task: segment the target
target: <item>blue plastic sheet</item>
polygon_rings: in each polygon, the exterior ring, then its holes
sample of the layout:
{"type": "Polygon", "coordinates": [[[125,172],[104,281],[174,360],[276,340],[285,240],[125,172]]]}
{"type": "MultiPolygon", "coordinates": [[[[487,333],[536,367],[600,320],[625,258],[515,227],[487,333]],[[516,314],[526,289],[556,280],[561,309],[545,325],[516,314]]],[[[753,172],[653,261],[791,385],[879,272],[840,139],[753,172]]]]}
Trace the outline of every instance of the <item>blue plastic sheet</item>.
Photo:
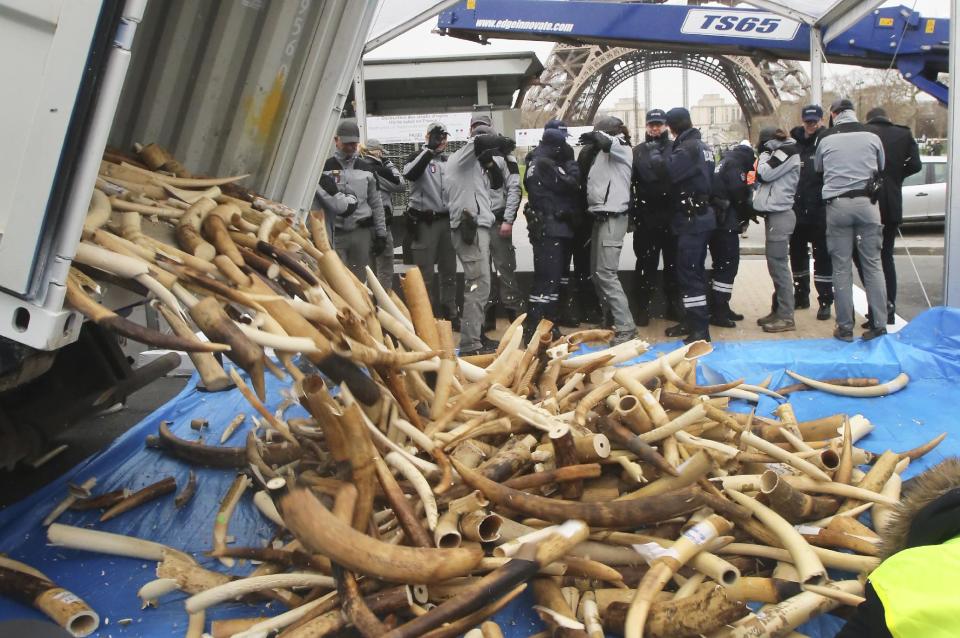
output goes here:
{"type": "MultiPolygon", "coordinates": [[[[182,633],[187,625],[181,594],[167,596],[158,609],[141,610],[135,592],[154,577],[155,563],[50,547],[39,522],[64,495],[68,481],[79,483],[94,475],[98,479],[97,492],[121,488],[137,489],[171,474],[182,488],[190,468],[198,474],[199,486],[192,503],[177,511],[169,497],[100,525],[98,512],[66,512],[59,521],[158,541],[193,554],[206,568],[223,569],[203,554],[211,548],[213,520],[220,501],[233,479],[232,472],[191,467],[144,445],[145,436],[156,433],[160,421],[172,421],[172,430],[180,437],[195,439],[197,435],[188,425],[193,418],[207,418],[212,426],[205,438],[217,442],[221,431],[237,412],[253,413],[238,392],[210,394],[195,391],[193,381],[180,394],[131,429],[107,449],[23,501],[0,512],[0,552],[37,567],[62,586],[84,598],[103,618],[98,636],[167,636],[182,633]],[[133,619],[127,626],[117,624],[123,618],[133,619]]],[[[833,340],[771,341],[715,344],[715,352],[701,360],[704,374],[729,380],[742,377],[754,384],[773,374],[773,388],[793,383],[783,370],[791,369],[815,378],[846,377],[876,377],[887,381],[902,371],[910,374],[910,384],[898,394],[875,399],[852,399],[815,392],[795,393],[790,400],[799,419],[804,420],[840,412],[865,415],[876,427],[859,445],[874,452],[911,449],[946,431],[952,433],[937,449],[909,467],[904,477],[910,477],[949,456],[960,454],[960,430],[954,417],[960,368],[960,311],[938,308],[921,315],[899,333],[869,342],[844,343],[833,340]]],[[[247,497],[236,510],[229,529],[238,546],[262,546],[273,536],[273,526],[255,510],[247,497]]],[[[496,617],[508,637],[524,637],[542,628],[530,610],[529,596],[524,594],[496,617]]],[[[815,638],[829,638],[837,632],[841,622],[827,615],[802,627],[801,632],[815,638]]],[[[258,615],[266,610],[235,603],[212,609],[207,619],[258,615]]],[[[0,599],[0,619],[39,617],[38,612],[10,600],[0,599]]],[[[269,377],[267,406],[273,410],[281,403],[284,384],[269,377]]],[[[757,414],[771,414],[776,402],[763,398],[757,414]]],[[[241,445],[250,422],[229,443],[241,445]]],[[[286,416],[305,414],[299,406],[293,406],[286,416]]],[[[654,351],[669,350],[677,344],[664,344],[654,351]]]]}

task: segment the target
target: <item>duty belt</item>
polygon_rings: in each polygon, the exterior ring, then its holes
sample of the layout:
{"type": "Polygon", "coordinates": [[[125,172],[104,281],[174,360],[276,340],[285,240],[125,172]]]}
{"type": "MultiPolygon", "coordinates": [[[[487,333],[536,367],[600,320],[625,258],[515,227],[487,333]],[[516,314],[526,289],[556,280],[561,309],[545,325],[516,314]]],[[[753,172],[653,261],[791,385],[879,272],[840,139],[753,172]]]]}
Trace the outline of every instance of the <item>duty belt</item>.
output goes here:
{"type": "Polygon", "coordinates": [[[869,197],[868,192],[864,189],[854,189],[826,199],[823,202],[828,203],[840,198],[849,198],[849,199],[861,197],[869,197]]]}
{"type": "Polygon", "coordinates": [[[374,223],[372,216],[356,220],[356,226],[359,228],[369,228],[373,227],[374,223]]]}
{"type": "Polygon", "coordinates": [[[438,219],[449,219],[449,211],[443,211],[421,210],[411,208],[407,210],[417,221],[429,224],[438,219]]]}

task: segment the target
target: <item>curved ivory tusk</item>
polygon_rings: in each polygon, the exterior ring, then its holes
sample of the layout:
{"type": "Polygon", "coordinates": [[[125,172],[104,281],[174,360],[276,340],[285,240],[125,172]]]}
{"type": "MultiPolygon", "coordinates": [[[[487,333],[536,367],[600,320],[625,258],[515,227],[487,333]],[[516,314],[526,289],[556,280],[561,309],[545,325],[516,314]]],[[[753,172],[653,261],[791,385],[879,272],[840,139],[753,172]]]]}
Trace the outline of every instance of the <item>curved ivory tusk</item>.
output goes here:
{"type": "MultiPolygon", "coordinates": [[[[69,494],[43,519],[42,526],[46,527],[53,523],[56,519],[74,504],[78,500],[79,496],[71,489],[69,494]]],[[[91,477],[79,486],[81,492],[89,493],[97,483],[96,477],[91,477]]]]}
{"type": "Polygon", "coordinates": [[[287,352],[317,353],[322,351],[311,338],[280,335],[260,330],[239,322],[234,322],[242,333],[259,346],[287,352]]]}
{"type": "Polygon", "coordinates": [[[144,609],[150,606],[157,606],[158,599],[165,595],[173,592],[179,590],[179,585],[177,580],[173,578],[158,578],[147,583],[138,590],[137,595],[141,601],[141,608],[144,609]]]}
{"type": "Polygon", "coordinates": [[[551,521],[573,520],[583,520],[589,525],[605,527],[632,527],[663,520],[698,509],[702,503],[701,493],[698,488],[692,487],[683,488],[663,494],[624,501],[594,502],[580,502],[551,499],[519,491],[490,480],[456,460],[451,461],[466,484],[475,489],[479,489],[491,502],[520,512],[527,515],[551,521]]]}
{"type": "Polygon", "coordinates": [[[55,523],[48,528],[47,535],[49,543],[53,545],[88,551],[155,561],[162,561],[164,552],[170,552],[192,563],[193,559],[179,551],[159,543],[129,536],[55,523]]]}
{"type": "Polygon", "coordinates": [[[380,283],[372,269],[368,265],[366,268],[366,275],[367,285],[373,293],[375,299],[380,308],[381,308],[402,324],[411,332],[415,332],[414,326],[399,308],[380,283]]]}
{"type": "Polygon", "coordinates": [[[87,215],[84,221],[83,228],[85,234],[90,233],[100,228],[108,222],[112,214],[111,203],[107,195],[102,191],[98,189],[94,189],[88,209],[87,215]]]}
{"type": "Polygon", "coordinates": [[[678,374],[669,363],[666,357],[660,357],[660,370],[662,375],[670,382],[677,386],[681,391],[692,394],[715,395],[719,393],[732,390],[743,384],[743,378],[729,383],[706,386],[701,386],[689,383],[678,374]]]}
{"type": "Polygon", "coordinates": [[[831,478],[822,470],[813,464],[788,451],[781,448],[750,432],[743,431],[740,436],[740,441],[745,444],[761,451],[776,459],[788,464],[803,473],[817,480],[821,481],[830,482],[831,478]]]}
{"type": "Polygon", "coordinates": [[[758,394],[764,394],[780,401],[786,401],[787,398],[775,391],[771,390],[765,386],[742,383],[738,387],[738,389],[758,394]]]}
{"type": "Polygon", "coordinates": [[[281,527],[285,527],[283,520],[272,499],[266,491],[257,491],[254,495],[252,500],[256,508],[270,521],[281,527]]]}
{"type": "MultiPolygon", "coordinates": [[[[780,480],[784,480],[796,489],[806,492],[829,494],[864,501],[893,505],[897,504],[898,500],[889,498],[879,493],[851,485],[814,480],[806,476],[800,476],[782,475],[780,480]]],[[[737,475],[719,478],[724,489],[730,488],[740,491],[760,491],[762,482],[762,475],[737,475]]]]}
{"type": "Polygon", "coordinates": [[[801,583],[823,584],[826,578],[826,570],[817,555],[799,532],[787,521],[771,509],[735,490],[725,488],[725,490],[734,501],[750,510],[780,541],[785,549],[789,552],[800,577],[801,583]]]}
{"type": "Polygon", "coordinates": [[[251,577],[229,582],[194,595],[185,601],[185,607],[188,613],[192,614],[200,612],[218,603],[238,598],[244,595],[268,589],[285,589],[295,587],[312,587],[335,588],[336,584],[333,578],[329,576],[309,573],[285,573],[251,577]]]}
{"type": "Polygon", "coordinates": [[[391,451],[383,458],[388,464],[399,471],[411,484],[419,497],[424,508],[424,512],[429,530],[433,531],[436,529],[439,517],[439,513],[435,497],[429,484],[424,477],[407,458],[395,452],[391,451]]]}
{"type": "Polygon", "coordinates": [[[710,396],[717,397],[727,397],[744,400],[749,402],[756,403],[759,401],[759,396],[756,392],[751,392],[738,388],[727,390],[709,394],[710,396]]]}
{"type": "Polygon", "coordinates": [[[304,489],[297,489],[281,497],[281,507],[286,525],[310,551],[323,553],[336,562],[353,571],[393,582],[427,584],[444,581],[454,577],[467,575],[478,564],[483,555],[481,549],[436,549],[390,545],[359,532],[340,520],[322,505],[312,493],[304,489]]]}
{"type": "Polygon", "coordinates": [[[877,397],[892,394],[904,388],[909,383],[909,376],[902,372],[893,379],[875,386],[859,387],[842,386],[821,382],[799,374],[790,370],[786,370],[787,375],[815,389],[832,394],[851,397],[877,397]]]}
{"type": "Polygon", "coordinates": [[[582,367],[613,354],[613,359],[607,363],[612,366],[633,359],[646,353],[649,349],[649,343],[640,339],[634,339],[615,346],[562,360],[562,369],[573,369],[582,367]]]}
{"type": "MultiPolygon", "coordinates": [[[[244,493],[251,483],[250,479],[244,474],[239,474],[235,479],[221,501],[219,510],[216,516],[213,531],[213,550],[215,554],[226,548],[226,541],[228,526],[234,510],[244,493]]],[[[222,564],[231,568],[235,562],[233,558],[220,556],[219,559],[222,564]]]]}

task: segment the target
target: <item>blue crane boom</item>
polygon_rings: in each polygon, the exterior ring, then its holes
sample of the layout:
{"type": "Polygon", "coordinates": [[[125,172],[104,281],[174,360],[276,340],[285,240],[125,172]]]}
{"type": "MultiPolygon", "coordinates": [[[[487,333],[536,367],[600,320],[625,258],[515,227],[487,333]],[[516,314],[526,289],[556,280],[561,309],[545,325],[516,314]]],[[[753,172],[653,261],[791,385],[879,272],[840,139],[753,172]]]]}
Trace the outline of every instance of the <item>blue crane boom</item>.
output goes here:
{"type": "MultiPolygon", "coordinates": [[[[709,51],[716,54],[766,56],[780,59],[809,60],[810,26],[768,11],[739,8],[595,2],[575,0],[469,0],[441,13],[437,25],[447,35],[484,43],[489,37],[544,40],[580,44],[600,44],[638,48],[667,48],[680,51],[709,51]]],[[[947,73],[949,62],[949,20],[944,18],[926,18],[904,6],[878,9],[829,41],[824,50],[829,62],[887,69],[892,62],[905,79],[946,105],[948,98],[948,87],[938,79],[938,73],[947,73]]]]}

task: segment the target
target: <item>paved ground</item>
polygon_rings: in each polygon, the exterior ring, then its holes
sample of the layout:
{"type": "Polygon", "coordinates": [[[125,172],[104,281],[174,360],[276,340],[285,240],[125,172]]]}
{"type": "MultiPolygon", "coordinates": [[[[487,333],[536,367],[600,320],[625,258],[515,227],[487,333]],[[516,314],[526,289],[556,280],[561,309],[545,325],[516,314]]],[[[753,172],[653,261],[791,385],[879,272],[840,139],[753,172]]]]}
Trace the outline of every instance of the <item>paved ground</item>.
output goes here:
{"type": "Polygon", "coordinates": [[[55,437],[51,443],[51,449],[65,442],[69,447],[62,453],[46,464],[35,470],[19,466],[15,472],[0,472],[0,508],[13,503],[53,480],[89,456],[108,446],[111,442],[179,392],[188,380],[182,377],[166,377],[155,381],[131,396],[123,409],[99,416],[94,416],[81,420],[55,437]]]}

